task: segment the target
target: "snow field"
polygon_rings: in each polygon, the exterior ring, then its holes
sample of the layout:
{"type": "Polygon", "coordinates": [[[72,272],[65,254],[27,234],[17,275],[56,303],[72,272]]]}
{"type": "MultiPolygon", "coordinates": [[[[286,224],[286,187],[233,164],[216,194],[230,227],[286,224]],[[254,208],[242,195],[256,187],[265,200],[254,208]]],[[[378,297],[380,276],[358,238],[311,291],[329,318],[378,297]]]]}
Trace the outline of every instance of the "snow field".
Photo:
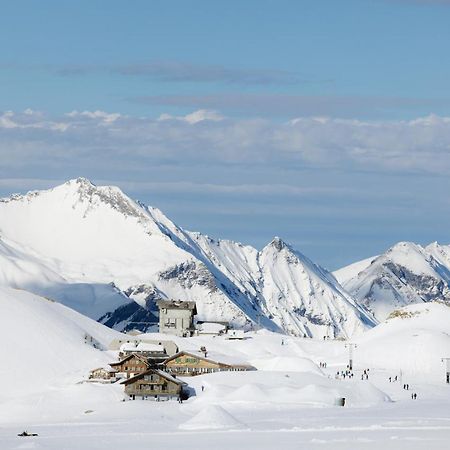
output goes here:
{"type": "MultiPolygon", "coordinates": [[[[223,449],[238,445],[261,449],[285,448],[368,449],[442,449],[450,437],[450,390],[443,382],[443,366],[430,364],[447,343],[450,308],[437,302],[404,308],[399,316],[388,320],[359,339],[354,353],[355,377],[349,380],[335,379],[336,371],[345,370],[348,354],[345,341],[302,339],[265,331],[247,333],[244,341],[229,341],[222,337],[198,336],[191,338],[174,338],[180,348],[196,352],[203,345],[212,353],[247,361],[258,367],[258,372],[226,372],[184,378],[197,394],[184,402],[123,401],[123,387],[119,384],[80,383],[92,368],[104,365],[117,357],[117,353],[98,349],[84,342],[87,333],[104,349],[112,339],[121,335],[66,307],[20,290],[0,288],[0,360],[9,362],[0,366],[0,449],[7,450],[21,448],[44,448],[48,450],[69,450],[83,448],[103,450],[131,445],[137,450],[155,448],[178,448],[181,441],[186,449],[223,449]],[[404,367],[410,357],[408,333],[424,345],[415,356],[415,367],[404,367]],[[15,435],[25,429],[39,433],[38,438],[20,438],[15,435]],[[388,376],[400,375],[399,366],[403,369],[403,380],[389,383],[388,376]],[[370,367],[370,380],[361,380],[362,370],[370,367]],[[336,399],[346,397],[346,407],[336,406],[336,399]],[[411,391],[402,389],[402,382],[411,384],[411,391]],[[418,392],[418,400],[410,400],[411,392],[418,392]],[[327,368],[319,368],[318,363],[327,361],[327,368]]],[[[143,338],[163,338],[158,334],[146,334],[143,338]]]]}

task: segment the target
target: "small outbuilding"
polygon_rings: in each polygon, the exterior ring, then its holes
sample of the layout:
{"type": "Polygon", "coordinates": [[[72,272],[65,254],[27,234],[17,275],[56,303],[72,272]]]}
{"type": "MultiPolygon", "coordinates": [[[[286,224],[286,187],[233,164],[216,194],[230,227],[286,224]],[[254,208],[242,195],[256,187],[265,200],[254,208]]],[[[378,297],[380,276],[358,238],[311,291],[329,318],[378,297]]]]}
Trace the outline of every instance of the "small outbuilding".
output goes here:
{"type": "Polygon", "coordinates": [[[191,301],[159,300],[157,304],[159,308],[159,329],[160,333],[176,335],[182,337],[187,337],[192,336],[195,330],[194,325],[194,317],[197,313],[196,307],[196,303],[191,301]]]}
{"type": "Polygon", "coordinates": [[[232,330],[228,330],[226,338],[230,340],[243,340],[245,339],[245,335],[243,330],[239,330],[233,329],[232,330]]]}
{"type": "Polygon", "coordinates": [[[167,373],[157,369],[150,369],[120,383],[125,385],[125,393],[131,401],[137,398],[152,400],[156,400],[183,399],[188,398],[188,394],[186,388],[188,384],[167,373]]]}
{"type": "Polygon", "coordinates": [[[89,374],[89,380],[92,381],[101,382],[105,383],[109,382],[111,383],[116,381],[116,378],[117,370],[116,370],[109,366],[105,367],[101,367],[91,370],[89,374]]]}
{"type": "Polygon", "coordinates": [[[217,336],[225,334],[227,332],[229,325],[227,322],[208,322],[205,321],[197,323],[197,335],[208,335],[217,336]]]}

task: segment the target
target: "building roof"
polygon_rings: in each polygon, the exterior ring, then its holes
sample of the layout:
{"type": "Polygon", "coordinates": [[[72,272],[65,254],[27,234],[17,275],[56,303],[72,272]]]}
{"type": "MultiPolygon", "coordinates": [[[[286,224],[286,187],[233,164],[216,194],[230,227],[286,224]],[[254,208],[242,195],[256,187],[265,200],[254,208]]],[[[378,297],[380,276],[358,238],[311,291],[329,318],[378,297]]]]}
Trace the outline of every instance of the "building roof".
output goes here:
{"type": "Polygon", "coordinates": [[[129,342],[123,343],[120,347],[120,352],[144,352],[161,353],[165,353],[165,349],[163,345],[149,343],[143,342],[129,342]]]}
{"type": "Polygon", "coordinates": [[[222,323],[208,322],[204,322],[201,324],[197,324],[197,328],[201,333],[212,334],[218,334],[223,331],[226,330],[227,326],[226,325],[222,323]]]}
{"type": "Polygon", "coordinates": [[[121,384],[127,385],[136,381],[144,376],[148,374],[157,374],[171,382],[175,383],[182,386],[187,385],[187,383],[183,381],[176,378],[168,373],[158,369],[150,369],[148,370],[140,373],[136,375],[135,376],[125,380],[120,383],[121,384]]]}
{"type": "Polygon", "coordinates": [[[199,359],[217,364],[228,366],[254,368],[249,363],[243,360],[233,357],[214,352],[207,351],[207,357],[204,356],[203,352],[197,351],[190,351],[190,352],[182,350],[176,354],[167,359],[162,363],[163,365],[170,361],[183,355],[194,357],[199,359]]]}
{"type": "Polygon", "coordinates": [[[103,370],[109,373],[116,373],[117,371],[118,370],[111,368],[113,367],[107,366],[105,367],[99,367],[91,370],[90,373],[91,373],[95,372],[99,370],[103,370]]]}
{"type": "Polygon", "coordinates": [[[117,362],[110,363],[108,364],[112,367],[121,365],[125,362],[133,358],[134,357],[139,360],[145,363],[145,364],[149,364],[148,363],[147,359],[137,354],[133,353],[129,355],[117,362]]]}
{"type": "Polygon", "coordinates": [[[166,300],[160,300],[156,303],[161,310],[161,308],[172,309],[186,309],[193,310],[193,314],[197,314],[196,305],[196,303],[192,301],[167,300],[166,300]]]}

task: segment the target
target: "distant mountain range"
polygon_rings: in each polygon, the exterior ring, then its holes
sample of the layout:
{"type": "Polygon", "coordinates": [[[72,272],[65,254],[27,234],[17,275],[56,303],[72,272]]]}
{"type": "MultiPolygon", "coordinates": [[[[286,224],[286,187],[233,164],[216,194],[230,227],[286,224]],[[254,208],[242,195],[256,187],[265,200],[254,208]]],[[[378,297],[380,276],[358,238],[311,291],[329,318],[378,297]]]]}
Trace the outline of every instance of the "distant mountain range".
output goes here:
{"type": "Polygon", "coordinates": [[[435,242],[425,247],[409,242],[400,242],[381,255],[347,267],[336,272],[335,275],[345,289],[355,298],[357,302],[369,309],[379,322],[383,320],[395,309],[412,304],[438,300],[450,303],[450,246],[439,244],[435,242]]]}
{"type": "Polygon", "coordinates": [[[411,243],[400,243],[381,256],[351,265],[332,274],[318,265],[277,237],[260,250],[228,240],[216,240],[200,233],[189,232],[176,225],[159,210],[132,200],[116,187],[94,185],[86,179],[78,178],[46,191],[36,191],[0,200],[0,285],[24,289],[56,300],[117,330],[139,329],[153,330],[157,322],[156,300],[169,298],[196,301],[199,320],[226,321],[239,328],[261,327],[298,336],[315,337],[327,336],[348,338],[359,334],[372,327],[398,306],[437,299],[450,302],[450,247],[433,244],[425,248],[411,243]]]}

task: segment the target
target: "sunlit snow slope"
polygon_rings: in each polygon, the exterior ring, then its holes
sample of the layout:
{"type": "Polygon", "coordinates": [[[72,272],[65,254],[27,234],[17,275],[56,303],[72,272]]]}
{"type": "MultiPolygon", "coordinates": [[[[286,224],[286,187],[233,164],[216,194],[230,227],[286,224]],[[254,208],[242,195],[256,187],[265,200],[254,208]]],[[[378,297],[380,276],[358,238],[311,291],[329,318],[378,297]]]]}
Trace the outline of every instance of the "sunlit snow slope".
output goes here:
{"type": "Polygon", "coordinates": [[[429,302],[404,307],[393,312],[388,319],[371,330],[358,339],[357,358],[360,365],[375,366],[382,367],[391,370],[402,371],[410,375],[425,377],[433,376],[443,380],[445,366],[441,358],[449,356],[450,346],[450,306],[442,302],[429,302]]]}
{"type": "Polygon", "coordinates": [[[88,315],[117,328],[132,327],[134,318],[142,310],[131,312],[127,296],[144,308],[154,312],[156,299],[165,298],[197,301],[198,320],[226,320],[239,327],[253,327],[258,324],[272,330],[284,331],[293,335],[321,337],[325,335],[347,337],[360,333],[374,325],[373,317],[347,294],[332,275],[286,244],[277,237],[261,251],[230,241],[215,240],[199,233],[187,232],[173,223],[159,209],[147,207],[130,199],[116,187],[98,187],[81,177],[53,189],[14,196],[0,201],[0,238],[4,241],[0,250],[1,258],[7,262],[0,267],[0,279],[4,285],[24,288],[56,299],[88,315]],[[21,266],[27,268],[22,275],[21,266]]]}
{"type": "Polygon", "coordinates": [[[25,291],[10,288],[0,287],[0,333],[2,344],[0,348],[0,379],[4,388],[0,394],[0,400],[10,396],[14,398],[34,392],[44,391],[63,384],[72,384],[83,379],[90,369],[107,364],[111,358],[104,352],[98,350],[107,347],[110,342],[120,334],[58,303],[48,300],[25,291]]]}

